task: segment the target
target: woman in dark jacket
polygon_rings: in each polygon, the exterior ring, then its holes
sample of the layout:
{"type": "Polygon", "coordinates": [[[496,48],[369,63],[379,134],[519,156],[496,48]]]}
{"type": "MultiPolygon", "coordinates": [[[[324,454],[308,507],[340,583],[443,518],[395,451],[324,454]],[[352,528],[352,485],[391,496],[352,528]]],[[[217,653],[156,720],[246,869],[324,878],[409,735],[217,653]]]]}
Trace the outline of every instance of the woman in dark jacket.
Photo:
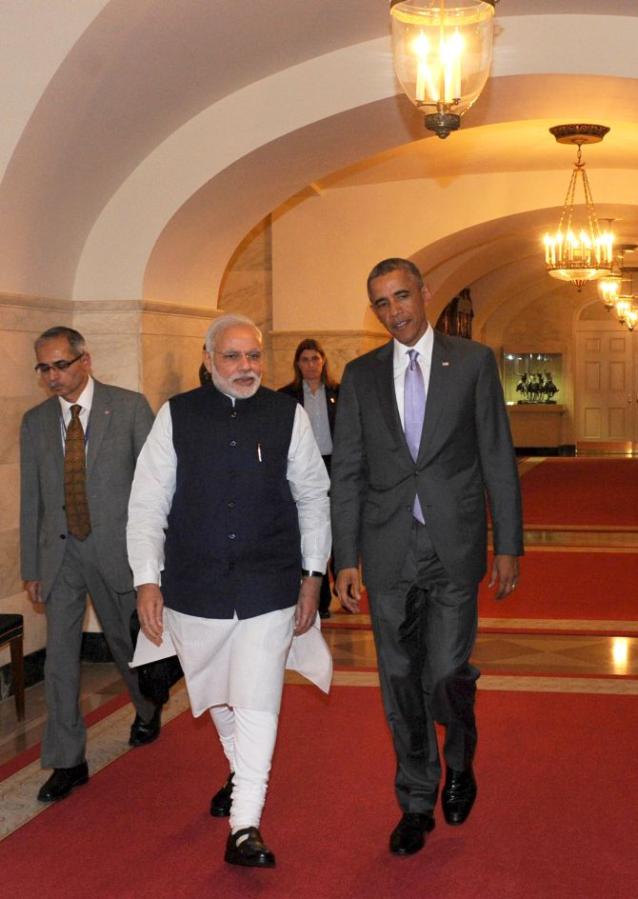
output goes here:
{"type": "MultiPolygon", "coordinates": [[[[334,429],[339,386],[329,375],[326,354],[318,341],[308,338],[300,342],[295,352],[293,364],[294,380],[281,388],[281,392],[291,395],[303,406],[308,414],[318,446],[329,474],[332,450],[332,438],[334,429]]],[[[331,589],[327,572],[322,581],[319,608],[320,618],[330,618],[331,589]]]]}

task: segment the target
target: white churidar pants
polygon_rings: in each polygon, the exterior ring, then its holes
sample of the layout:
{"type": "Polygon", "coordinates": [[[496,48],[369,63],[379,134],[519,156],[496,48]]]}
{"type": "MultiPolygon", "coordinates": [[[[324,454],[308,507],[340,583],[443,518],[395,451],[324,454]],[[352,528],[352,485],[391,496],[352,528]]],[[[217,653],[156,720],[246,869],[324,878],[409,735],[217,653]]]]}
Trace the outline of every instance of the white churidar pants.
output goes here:
{"type": "Polygon", "coordinates": [[[247,710],[236,707],[216,706],[210,712],[231,770],[234,774],[230,825],[232,832],[249,827],[259,827],[261,815],[265,801],[271,762],[277,735],[278,715],[272,712],[247,710]]]}
{"type": "Polygon", "coordinates": [[[193,714],[197,717],[209,708],[234,779],[230,826],[233,831],[259,824],[265,799],[276,735],[286,661],[293,636],[295,607],[291,607],[248,619],[209,619],[186,615],[164,608],[164,621],[183,668],[193,714]]]}

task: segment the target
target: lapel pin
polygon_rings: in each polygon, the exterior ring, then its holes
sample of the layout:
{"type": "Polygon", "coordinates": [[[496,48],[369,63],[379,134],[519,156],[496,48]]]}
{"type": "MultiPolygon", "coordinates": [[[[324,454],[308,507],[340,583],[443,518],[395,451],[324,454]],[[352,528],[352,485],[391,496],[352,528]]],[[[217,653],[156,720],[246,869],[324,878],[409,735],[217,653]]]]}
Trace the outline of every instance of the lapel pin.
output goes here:
{"type": "Polygon", "coordinates": [[[450,365],[449,361],[443,361],[442,364],[443,367],[449,367],[450,365]]]}

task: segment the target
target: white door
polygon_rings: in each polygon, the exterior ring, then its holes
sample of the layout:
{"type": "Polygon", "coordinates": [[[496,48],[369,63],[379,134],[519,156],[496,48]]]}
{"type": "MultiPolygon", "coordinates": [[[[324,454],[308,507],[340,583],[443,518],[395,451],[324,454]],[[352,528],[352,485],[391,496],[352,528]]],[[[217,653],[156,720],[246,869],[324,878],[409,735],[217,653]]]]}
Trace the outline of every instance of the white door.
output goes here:
{"type": "Polygon", "coordinates": [[[637,335],[621,327],[614,321],[584,321],[579,323],[577,331],[576,375],[575,396],[577,446],[582,450],[592,449],[620,452],[630,452],[638,450],[636,358],[637,335]]]}

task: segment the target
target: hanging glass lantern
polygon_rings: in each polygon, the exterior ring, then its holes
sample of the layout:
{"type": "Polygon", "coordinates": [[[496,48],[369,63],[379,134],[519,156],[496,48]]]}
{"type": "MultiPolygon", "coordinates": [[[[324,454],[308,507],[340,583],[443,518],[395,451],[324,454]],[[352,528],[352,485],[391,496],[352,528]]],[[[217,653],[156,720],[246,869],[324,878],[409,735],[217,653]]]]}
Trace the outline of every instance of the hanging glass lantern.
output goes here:
{"type": "Polygon", "coordinates": [[[461,115],[469,109],[483,90],[489,74],[492,56],[494,5],[497,0],[391,0],[393,54],[395,71],[403,89],[412,102],[426,113],[425,126],[443,139],[459,128],[461,115]]]}
{"type": "Polygon", "coordinates": [[[632,296],[622,296],[616,301],[615,308],[616,313],[619,323],[623,325],[626,323],[627,316],[632,307],[632,296]]]}
{"type": "Polygon", "coordinates": [[[625,315],[625,324],[629,331],[633,331],[638,323],[638,306],[634,300],[631,306],[627,311],[625,315]]]}
{"type": "Polygon", "coordinates": [[[619,274],[612,274],[602,278],[597,281],[597,287],[600,298],[607,310],[611,310],[615,305],[619,297],[622,283],[622,276],[619,274]]]}

